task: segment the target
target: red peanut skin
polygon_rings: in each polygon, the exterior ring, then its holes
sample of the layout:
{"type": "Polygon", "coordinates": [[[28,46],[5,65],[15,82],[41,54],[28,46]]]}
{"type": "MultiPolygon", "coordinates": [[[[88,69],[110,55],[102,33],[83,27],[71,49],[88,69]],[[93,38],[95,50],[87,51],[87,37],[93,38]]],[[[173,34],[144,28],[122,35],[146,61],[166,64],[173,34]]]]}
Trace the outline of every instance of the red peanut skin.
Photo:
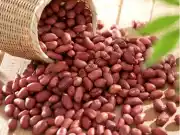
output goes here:
{"type": "Polygon", "coordinates": [[[100,135],[104,133],[104,126],[102,125],[97,125],[96,134],[100,135]]]}
{"type": "Polygon", "coordinates": [[[75,128],[80,126],[80,120],[74,120],[71,124],[70,129],[75,128]]]}
{"type": "Polygon", "coordinates": [[[43,118],[50,117],[52,115],[52,111],[51,111],[50,107],[46,106],[43,106],[42,109],[41,115],[43,118]]]}
{"type": "Polygon", "coordinates": [[[141,100],[147,100],[149,97],[149,93],[147,92],[142,92],[142,94],[141,92],[139,96],[141,100]]]}
{"type": "Polygon", "coordinates": [[[20,76],[18,74],[13,82],[12,87],[13,92],[14,91],[17,91],[19,88],[19,84],[20,76]]]}
{"type": "Polygon", "coordinates": [[[161,112],[165,110],[166,109],[166,105],[163,103],[161,99],[157,99],[153,101],[153,104],[154,108],[157,112],[161,112]]]}
{"type": "Polygon", "coordinates": [[[130,86],[126,80],[122,79],[120,79],[119,81],[119,85],[120,84],[122,88],[126,89],[130,89],[130,86]]]}
{"type": "Polygon", "coordinates": [[[30,92],[38,92],[42,90],[43,88],[43,86],[39,83],[37,82],[33,82],[29,84],[28,83],[27,87],[30,92]]]}
{"type": "Polygon", "coordinates": [[[30,76],[26,78],[26,80],[28,83],[37,82],[38,81],[38,77],[36,76],[30,76]]]}
{"type": "Polygon", "coordinates": [[[136,97],[128,97],[125,101],[126,104],[133,105],[138,105],[143,103],[140,98],[136,97]]]}
{"type": "Polygon", "coordinates": [[[62,97],[61,102],[62,100],[62,103],[66,109],[70,109],[74,106],[73,105],[71,98],[67,95],[64,94],[62,97]]]}
{"type": "Polygon", "coordinates": [[[131,135],[142,135],[142,134],[141,130],[140,130],[136,128],[132,128],[131,131],[131,135]]]}
{"type": "Polygon", "coordinates": [[[71,77],[65,77],[59,82],[58,87],[61,91],[65,91],[69,86],[72,86],[70,85],[74,82],[73,81],[71,77]]]}
{"type": "Polygon", "coordinates": [[[74,100],[78,103],[80,103],[83,97],[84,89],[83,87],[77,87],[76,90],[74,97],[74,100]]]}
{"type": "Polygon", "coordinates": [[[44,91],[38,92],[35,96],[37,102],[44,102],[48,100],[51,95],[51,93],[49,91],[45,90],[44,91]]]}
{"type": "Polygon", "coordinates": [[[178,114],[177,114],[174,119],[176,123],[176,125],[180,125],[180,115],[178,114]]]}
{"type": "Polygon", "coordinates": [[[156,91],[152,91],[150,95],[150,98],[153,99],[157,99],[162,97],[163,96],[163,92],[160,90],[154,90],[156,91]]]}
{"type": "Polygon", "coordinates": [[[91,119],[95,119],[97,115],[97,112],[94,110],[90,108],[86,108],[88,109],[85,109],[84,114],[85,115],[89,117],[91,119]]]}
{"type": "Polygon", "coordinates": [[[66,135],[67,131],[67,129],[63,127],[59,128],[56,134],[57,135],[66,135]]]}
{"type": "Polygon", "coordinates": [[[140,129],[143,134],[151,134],[152,132],[150,127],[146,125],[142,124],[137,125],[137,128],[140,129]]]}
{"type": "Polygon", "coordinates": [[[64,61],[58,61],[57,63],[50,65],[49,63],[49,69],[48,66],[46,70],[48,70],[44,72],[59,72],[64,71],[68,69],[68,66],[66,62],[64,61]]]}
{"type": "Polygon", "coordinates": [[[93,82],[95,80],[102,76],[102,70],[100,69],[96,69],[98,70],[95,70],[89,73],[88,76],[93,82]]]}
{"type": "Polygon", "coordinates": [[[71,97],[73,97],[75,93],[75,87],[74,86],[70,86],[67,91],[68,95],[71,97]]]}
{"type": "Polygon", "coordinates": [[[141,113],[137,114],[134,118],[134,122],[136,125],[141,124],[144,122],[146,114],[144,113],[141,113]]]}
{"type": "Polygon", "coordinates": [[[75,43],[74,46],[74,50],[77,51],[81,51],[82,52],[87,50],[88,49],[83,46],[79,44],[75,43]]]}
{"type": "Polygon", "coordinates": [[[37,122],[41,120],[43,118],[39,115],[34,115],[36,116],[32,116],[30,119],[30,126],[34,126],[37,122]]]}
{"type": "Polygon", "coordinates": [[[109,88],[109,93],[114,94],[115,94],[121,91],[122,90],[120,85],[114,84],[110,86],[112,87],[109,88]]]}
{"type": "Polygon", "coordinates": [[[30,114],[29,113],[29,111],[28,110],[25,110],[21,111],[18,115],[19,120],[22,116],[30,114]]]}
{"type": "Polygon", "coordinates": [[[119,135],[128,135],[130,132],[130,127],[128,125],[124,125],[120,127],[122,128],[119,129],[119,135]]]}
{"type": "Polygon", "coordinates": [[[141,105],[136,105],[138,106],[134,106],[131,110],[131,115],[134,116],[142,112],[143,110],[143,106],[141,105]]]}
{"type": "Polygon", "coordinates": [[[83,104],[83,108],[89,108],[91,105],[93,101],[87,101],[87,102],[83,104]]]}
{"type": "Polygon", "coordinates": [[[74,11],[72,10],[71,10],[67,11],[66,15],[67,13],[67,18],[72,19],[74,19],[76,15],[74,11]]]}
{"type": "Polygon", "coordinates": [[[8,122],[8,126],[9,130],[14,131],[16,129],[17,125],[17,120],[15,119],[9,119],[8,122]]]}
{"type": "Polygon", "coordinates": [[[157,117],[156,121],[156,125],[161,126],[162,126],[168,122],[170,116],[165,112],[163,112],[157,117]]]}
{"type": "Polygon", "coordinates": [[[174,102],[170,101],[169,100],[166,104],[168,112],[171,114],[172,114],[176,113],[177,109],[176,104],[174,102]]]}
{"type": "Polygon", "coordinates": [[[63,45],[56,48],[55,51],[57,53],[61,53],[71,51],[69,50],[73,49],[73,46],[70,44],[66,45],[63,45]]]}
{"type": "Polygon", "coordinates": [[[88,64],[84,61],[79,59],[75,59],[73,62],[75,67],[76,66],[78,68],[83,68],[88,64]]]}
{"type": "Polygon", "coordinates": [[[104,122],[108,120],[108,114],[105,112],[101,112],[103,113],[98,113],[96,118],[96,122],[99,123],[99,124],[104,122]]]}
{"type": "Polygon", "coordinates": [[[48,52],[46,53],[48,57],[49,57],[56,60],[62,60],[62,56],[59,54],[49,50],[50,51],[46,51],[48,52]]]}
{"type": "Polygon", "coordinates": [[[73,85],[76,86],[76,87],[81,85],[82,83],[82,78],[77,76],[78,77],[74,77],[74,80],[73,85]]]}
{"type": "Polygon", "coordinates": [[[111,130],[107,129],[104,131],[104,135],[112,135],[112,134],[111,130]]]}
{"type": "Polygon", "coordinates": [[[101,111],[108,112],[112,112],[114,110],[114,106],[110,103],[108,103],[104,104],[101,108],[101,111]]]}
{"type": "Polygon", "coordinates": [[[53,41],[57,39],[58,37],[53,33],[47,33],[41,36],[42,41],[46,42],[51,41],[53,41]]]}
{"type": "Polygon", "coordinates": [[[122,114],[127,114],[125,113],[130,114],[131,112],[131,106],[127,104],[126,104],[122,106],[121,111],[122,114]]]}
{"type": "Polygon", "coordinates": [[[40,109],[38,108],[34,108],[30,110],[30,114],[33,116],[39,114],[40,114],[40,109]]]}
{"type": "Polygon", "coordinates": [[[124,125],[125,125],[125,122],[123,118],[119,118],[119,120],[118,120],[116,125],[117,127],[118,128],[119,128],[124,125]]]}
{"type": "Polygon", "coordinates": [[[44,133],[45,131],[48,127],[47,121],[46,123],[44,120],[42,120],[40,121],[35,125],[33,126],[33,130],[32,131],[34,135],[38,135],[44,133]]]}
{"type": "Polygon", "coordinates": [[[19,81],[19,86],[21,87],[25,87],[27,85],[27,81],[26,78],[21,78],[19,81]]]}
{"type": "Polygon", "coordinates": [[[85,23],[85,17],[82,15],[78,15],[77,14],[76,19],[77,24],[81,25],[85,25],[86,21],[85,23]]]}
{"type": "Polygon", "coordinates": [[[75,110],[73,109],[71,109],[67,111],[65,115],[65,118],[73,118],[74,114],[75,114],[75,110]]]}
{"type": "Polygon", "coordinates": [[[166,131],[163,129],[159,127],[152,129],[152,135],[168,135],[166,131]]]}
{"type": "Polygon", "coordinates": [[[89,58],[90,57],[88,53],[86,52],[77,52],[75,58],[78,59],[85,61],[87,61],[89,58]]]}
{"type": "Polygon", "coordinates": [[[87,130],[88,129],[90,128],[92,123],[91,124],[91,120],[86,116],[83,116],[81,120],[82,126],[83,128],[87,130]]]}
{"type": "Polygon", "coordinates": [[[142,73],[144,78],[151,78],[155,77],[156,74],[154,70],[150,68],[145,70],[144,69],[143,73],[142,73]]]}
{"type": "Polygon", "coordinates": [[[94,47],[94,43],[87,37],[85,37],[84,42],[84,46],[88,49],[93,49],[94,47]]]}
{"type": "Polygon", "coordinates": [[[109,86],[113,84],[113,78],[111,74],[109,73],[103,73],[104,80],[105,78],[107,82],[108,87],[109,86]]]}
{"type": "Polygon", "coordinates": [[[93,87],[93,83],[92,82],[88,77],[84,77],[83,80],[83,84],[86,90],[90,91],[93,87]]]}
{"type": "Polygon", "coordinates": [[[17,119],[20,112],[20,110],[17,106],[14,110],[13,115],[13,117],[17,119]]]}
{"type": "Polygon", "coordinates": [[[166,99],[170,100],[174,98],[175,96],[175,90],[173,89],[169,89],[164,92],[165,96],[166,99]]]}
{"type": "Polygon", "coordinates": [[[90,106],[91,109],[96,110],[100,109],[101,105],[101,104],[100,100],[97,99],[93,101],[90,106]]]}
{"type": "Polygon", "coordinates": [[[161,88],[164,87],[165,83],[165,80],[162,78],[153,78],[149,80],[152,84],[154,84],[157,88],[161,88]]]}
{"type": "Polygon", "coordinates": [[[49,83],[49,86],[52,87],[56,87],[58,83],[59,80],[57,76],[54,76],[49,83]]]}
{"type": "Polygon", "coordinates": [[[68,118],[64,119],[64,120],[61,126],[62,127],[63,127],[67,129],[68,129],[71,124],[73,121],[72,119],[68,118]]]}
{"type": "Polygon", "coordinates": [[[35,106],[36,102],[37,101],[33,98],[30,97],[26,98],[25,102],[25,106],[27,109],[31,109],[35,106]]]}
{"type": "Polygon", "coordinates": [[[66,109],[62,107],[60,108],[56,108],[54,112],[55,117],[56,116],[60,115],[64,115],[66,113],[66,109]]]}
{"type": "Polygon", "coordinates": [[[21,117],[20,120],[20,124],[21,128],[26,129],[29,127],[29,123],[30,119],[29,115],[25,115],[21,117]]]}
{"type": "Polygon", "coordinates": [[[106,123],[106,128],[108,128],[110,130],[114,130],[116,127],[116,123],[115,122],[111,120],[107,120],[106,123]]]}
{"type": "Polygon", "coordinates": [[[86,30],[86,25],[77,25],[73,28],[74,32],[78,33],[82,32],[86,30]]]}
{"type": "Polygon", "coordinates": [[[57,116],[55,119],[55,125],[58,127],[60,127],[62,124],[64,120],[64,116],[57,116]]]}
{"type": "Polygon", "coordinates": [[[9,95],[5,98],[4,102],[6,104],[4,105],[11,104],[12,104],[14,99],[15,99],[15,95],[13,94],[9,95]]]}
{"type": "Polygon", "coordinates": [[[26,87],[24,87],[19,90],[21,91],[18,91],[18,93],[16,95],[17,98],[19,98],[23,99],[27,97],[28,95],[28,88],[26,87]]]}
{"type": "Polygon", "coordinates": [[[39,78],[39,82],[43,85],[47,85],[50,81],[52,77],[52,75],[50,74],[46,74],[48,75],[44,75],[40,80],[39,78]]]}
{"type": "Polygon", "coordinates": [[[93,128],[91,128],[87,131],[87,135],[95,135],[95,128],[91,127],[93,128]]]}
{"type": "Polygon", "coordinates": [[[133,120],[132,116],[128,114],[124,114],[123,117],[124,120],[127,125],[132,125],[134,121],[133,120]]]}
{"type": "Polygon", "coordinates": [[[79,109],[75,114],[73,118],[76,120],[80,120],[84,112],[84,109],[79,109]]]}
{"type": "Polygon", "coordinates": [[[14,100],[14,103],[19,109],[24,110],[25,110],[25,103],[23,99],[17,98],[14,100]]]}
{"type": "Polygon", "coordinates": [[[65,5],[65,9],[68,10],[73,9],[75,6],[77,2],[72,0],[68,0],[65,5]]]}
{"type": "Polygon", "coordinates": [[[79,127],[75,127],[77,128],[71,128],[68,132],[69,134],[74,135],[78,134],[78,135],[82,133],[83,133],[81,128],[79,127]]]}
{"type": "Polygon", "coordinates": [[[56,133],[58,129],[57,127],[53,126],[49,128],[48,128],[45,133],[45,135],[52,135],[56,134],[56,133]]]}

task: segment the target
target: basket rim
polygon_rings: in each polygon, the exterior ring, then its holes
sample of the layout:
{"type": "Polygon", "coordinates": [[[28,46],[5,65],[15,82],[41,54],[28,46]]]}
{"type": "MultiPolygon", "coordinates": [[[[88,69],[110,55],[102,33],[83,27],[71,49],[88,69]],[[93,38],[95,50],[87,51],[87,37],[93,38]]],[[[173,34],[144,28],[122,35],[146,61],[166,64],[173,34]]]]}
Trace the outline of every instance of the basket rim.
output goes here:
{"type": "Polygon", "coordinates": [[[46,55],[42,50],[40,46],[38,40],[39,42],[38,35],[38,24],[43,11],[45,8],[52,0],[40,0],[38,3],[38,4],[34,10],[34,12],[32,14],[32,20],[30,26],[30,37],[32,42],[33,48],[34,46],[36,51],[38,49],[39,52],[36,52],[37,56],[44,61],[48,63],[51,63],[55,60],[53,60],[46,55]]]}

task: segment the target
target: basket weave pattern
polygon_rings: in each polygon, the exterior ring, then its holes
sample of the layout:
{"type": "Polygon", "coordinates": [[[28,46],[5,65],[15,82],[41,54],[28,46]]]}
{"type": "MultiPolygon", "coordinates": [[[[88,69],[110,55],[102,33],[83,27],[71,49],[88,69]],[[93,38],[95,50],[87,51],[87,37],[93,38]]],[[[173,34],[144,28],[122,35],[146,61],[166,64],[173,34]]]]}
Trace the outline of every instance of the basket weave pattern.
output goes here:
{"type": "Polygon", "coordinates": [[[37,25],[39,17],[36,13],[37,13],[41,14],[44,8],[50,1],[51,0],[1,0],[0,7],[0,49],[12,55],[29,59],[40,60],[47,61],[45,62],[49,62],[53,61],[51,60],[44,54],[40,48],[38,40],[37,29],[37,25]]]}
{"type": "MultiPolygon", "coordinates": [[[[37,30],[38,22],[42,13],[42,12],[47,5],[52,1],[50,0],[1,0],[0,3],[0,49],[14,56],[16,56],[28,59],[35,60],[40,60],[46,62],[52,62],[52,61],[41,49],[39,45],[37,30]]],[[[86,1],[86,6],[88,2],[89,1],[86,1]]]]}

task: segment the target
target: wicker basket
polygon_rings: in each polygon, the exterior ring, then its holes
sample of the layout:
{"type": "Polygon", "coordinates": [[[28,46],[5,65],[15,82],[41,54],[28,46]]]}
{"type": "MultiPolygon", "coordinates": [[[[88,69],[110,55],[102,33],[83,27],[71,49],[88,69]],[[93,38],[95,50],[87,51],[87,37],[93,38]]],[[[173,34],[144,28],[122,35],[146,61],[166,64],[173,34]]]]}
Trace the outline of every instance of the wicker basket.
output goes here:
{"type": "MultiPolygon", "coordinates": [[[[41,49],[39,45],[38,38],[37,28],[38,22],[42,13],[42,12],[47,5],[52,1],[50,0],[1,0],[0,3],[0,50],[4,51],[14,56],[16,56],[28,59],[35,60],[40,60],[48,63],[53,62],[41,49]]],[[[94,15],[96,19],[96,13],[94,10],[94,5],[92,1],[93,0],[85,0],[87,7],[91,9],[93,16],[94,19],[94,15]]]]}

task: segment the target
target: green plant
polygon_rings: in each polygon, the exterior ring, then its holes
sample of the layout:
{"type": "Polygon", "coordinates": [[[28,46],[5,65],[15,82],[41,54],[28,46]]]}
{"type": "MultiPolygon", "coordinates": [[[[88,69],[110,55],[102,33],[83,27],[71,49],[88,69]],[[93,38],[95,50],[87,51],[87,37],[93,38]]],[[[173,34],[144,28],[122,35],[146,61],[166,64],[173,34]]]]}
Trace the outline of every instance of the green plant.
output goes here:
{"type": "MultiPolygon", "coordinates": [[[[139,33],[143,35],[149,35],[157,33],[165,31],[165,32],[164,33],[160,38],[153,46],[153,52],[151,56],[151,57],[146,60],[145,65],[146,67],[150,67],[151,66],[159,61],[171,51],[178,46],[179,39],[180,33],[179,35],[180,29],[178,24],[178,27],[175,25],[179,23],[179,19],[180,15],[179,14],[175,15],[170,15],[159,17],[156,19],[152,21],[151,21],[144,27],[139,30],[139,33]],[[169,30],[167,31],[164,30],[169,30]]],[[[179,6],[180,5],[180,1],[178,0],[159,0],[165,2],[169,5],[179,6]]],[[[155,2],[155,1],[156,0],[153,0],[153,6],[155,2]]],[[[152,12],[151,13],[152,15],[152,12]]]]}

